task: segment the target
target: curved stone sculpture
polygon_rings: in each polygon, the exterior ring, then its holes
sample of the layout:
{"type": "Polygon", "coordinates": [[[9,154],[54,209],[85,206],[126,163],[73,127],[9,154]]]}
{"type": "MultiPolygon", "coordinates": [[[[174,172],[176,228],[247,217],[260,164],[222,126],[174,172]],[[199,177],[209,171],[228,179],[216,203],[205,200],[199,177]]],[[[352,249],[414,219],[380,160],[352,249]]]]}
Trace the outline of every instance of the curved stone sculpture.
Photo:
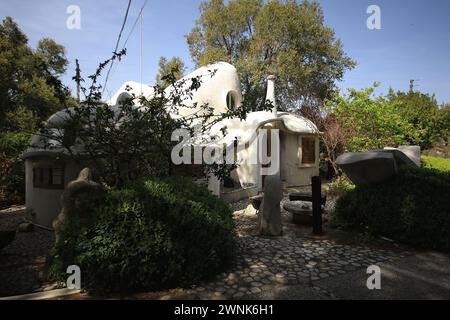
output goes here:
{"type": "Polygon", "coordinates": [[[342,169],[350,180],[356,185],[366,185],[381,182],[388,179],[398,172],[398,166],[407,166],[420,167],[420,147],[412,146],[402,146],[398,148],[386,148],[382,150],[377,150],[361,153],[346,153],[338,157],[336,161],[337,165],[342,169]]]}
{"type": "Polygon", "coordinates": [[[372,152],[358,153],[346,153],[338,157],[336,161],[338,165],[345,173],[350,180],[356,185],[364,185],[378,183],[387,179],[397,173],[397,164],[393,154],[389,152],[377,151],[372,152]]]}

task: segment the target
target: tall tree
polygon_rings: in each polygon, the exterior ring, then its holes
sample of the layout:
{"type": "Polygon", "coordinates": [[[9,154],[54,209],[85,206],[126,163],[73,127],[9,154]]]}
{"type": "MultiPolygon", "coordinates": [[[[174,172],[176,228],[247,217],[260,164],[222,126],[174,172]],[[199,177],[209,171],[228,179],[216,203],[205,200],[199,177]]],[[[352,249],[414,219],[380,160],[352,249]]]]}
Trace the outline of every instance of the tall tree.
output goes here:
{"type": "Polygon", "coordinates": [[[209,0],[202,3],[200,7],[201,15],[195,26],[187,36],[187,40],[192,58],[199,67],[219,60],[230,62],[236,66],[240,75],[246,100],[251,99],[255,109],[259,109],[264,102],[265,78],[268,74],[274,74],[278,77],[277,88],[277,99],[282,102],[281,106],[286,109],[297,109],[303,105],[318,105],[325,99],[331,97],[335,87],[335,81],[341,80],[345,71],[354,67],[355,63],[344,53],[341,42],[335,38],[334,31],[324,25],[324,19],[322,9],[318,3],[305,0],[299,4],[292,0],[264,2],[260,0],[230,0],[225,4],[223,0],[209,0]]]}
{"type": "Polygon", "coordinates": [[[23,196],[25,187],[24,176],[24,165],[20,155],[29,144],[29,140],[41,121],[45,120],[56,111],[63,108],[72,101],[69,90],[63,86],[59,78],[61,74],[65,72],[67,61],[64,47],[49,39],[44,39],[40,41],[35,51],[28,44],[28,39],[11,17],[6,17],[0,24],[0,195],[13,194],[23,196]]]}
{"type": "Polygon", "coordinates": [[[183,77],[185,72],[185,67],[184,63],[181,58],[177,57],[173,57],[172,59],[168,60],[164,57],[160,57],[159,64],[159,69],[158,73],[156,77],[156,82],[160,87],[164,89],[168,87],[172,82],[167,78],[169,75],[173,77],[175,81],[183,77]]]}
{"type": "Polygon", "coordinates": [[[7,123],[6,113],[14,116],[14,112],[22,108],[30,110],[39,120],[43,120],[56,111],[62,108],[70,94],[67,88],[62,85],[59,77],[65,70],[67,64],[64,47],[57,44],[52,40],[46,38],[40,42],[36,51],[29,47],[27,38],[11,18],[7,16],[0,25],[0,127],[4,127],[7,123]]]}
{"type": "Polygon", "coordinates": [[[415,136],[407,137],[408,143],[412,144],[419,145],[424,149],[429,149],[441,134],[439,107],[437,102],[434,96],[416,91],[415,92],[412,86],[408,92],[403,92],[399,91],[395,93],[390,89],[388,96],[390,101],[397,105],[397,111],[401,116],[404,119],[414,127],[416,131],[421,134],[415,136]]]}

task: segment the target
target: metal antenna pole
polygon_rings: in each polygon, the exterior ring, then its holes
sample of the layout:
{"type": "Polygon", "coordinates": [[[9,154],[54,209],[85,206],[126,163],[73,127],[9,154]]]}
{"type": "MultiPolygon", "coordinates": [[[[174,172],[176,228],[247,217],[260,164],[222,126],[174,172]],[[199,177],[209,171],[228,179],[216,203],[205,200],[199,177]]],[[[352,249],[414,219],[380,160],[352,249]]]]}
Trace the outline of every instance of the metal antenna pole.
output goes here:
{"type": "Polygon", "coordinates": [[[140,93],[142,97],[143,91],[142,85],[143,79],[143,38],[143,11],[141,11],[140,18],[140,25],[141,29],[140,36],[140,93]]]}

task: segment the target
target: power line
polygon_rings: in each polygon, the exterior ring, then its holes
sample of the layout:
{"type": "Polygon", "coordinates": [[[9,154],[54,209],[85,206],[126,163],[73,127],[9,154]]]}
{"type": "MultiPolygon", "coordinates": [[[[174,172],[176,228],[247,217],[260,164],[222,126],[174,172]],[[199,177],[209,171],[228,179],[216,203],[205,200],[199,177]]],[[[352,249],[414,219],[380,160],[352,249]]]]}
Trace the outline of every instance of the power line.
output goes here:
{"type": "Polygon", "coordinates": [[[137,16],[136,20],[134,22],[130,32],[127,37],[127,38],[122,47],[123,50],[127,44],[129,39],[134,31],[134,30],[136,26],[139,21],[141,15],[144,9],[148,2],[148,0],[146,0],[140,10],[138,15],[137,16]]]}
{"type": "MultiPolygon", "coordinates": [[[[145,0],[145,1],[140,10],[130,30],[124,43],[121,48],[121,52],[125,48],[130,38],[134,32],[136,27],[138,23],[142,18],[142,15],[145,8],[148,2],[148,0],[145,0]]],[[[117,68],[117,63],[112,73],[113,74],[116,72],[117,68]]],[[[142,33],[141,36],[141,50],[142,48],[142,43],[143,39],[142,38],[142,33]]],[[[109,98],[111,98],[111,93],[109,93],[109,98]]],[[[141,27],[141,32],[142,30],[142,25],[141,27]]],[[[140,68],[142,69],[142,65],[140,68]]],[[[142,81],[141,79],[141,83],[142,85],[142,81]]]]}
{"type": "MultiPolygon", "coordinates": [[[[122,34],[122,33],[126,24],[127,19],[132,0],[129,0],[125,15],[119,34],[114,51],[114,53],[118,53],[117,52],[120,42],[122,34]]],[[[102,96],[106,87],[110,72],[112,68],[114,61],[115,60],[112,60],[106,76],[102,92],[102,96]]]]}

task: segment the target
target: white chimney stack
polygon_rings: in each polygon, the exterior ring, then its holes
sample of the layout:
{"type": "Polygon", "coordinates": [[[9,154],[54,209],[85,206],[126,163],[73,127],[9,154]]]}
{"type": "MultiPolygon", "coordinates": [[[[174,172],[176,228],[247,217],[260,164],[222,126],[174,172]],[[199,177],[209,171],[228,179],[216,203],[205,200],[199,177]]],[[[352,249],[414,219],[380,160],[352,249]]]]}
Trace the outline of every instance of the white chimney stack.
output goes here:
{"type": "Polygon", "coordinates": [[[272,112],[276,118],[277,116],[277,108],[275,96],[275,81],[276,77],[273,75],[269,75],[267,79],[268,83],[267,84],[267,89],[266,100],[269,100],[272,105],[273,105],[272,112]]]}

